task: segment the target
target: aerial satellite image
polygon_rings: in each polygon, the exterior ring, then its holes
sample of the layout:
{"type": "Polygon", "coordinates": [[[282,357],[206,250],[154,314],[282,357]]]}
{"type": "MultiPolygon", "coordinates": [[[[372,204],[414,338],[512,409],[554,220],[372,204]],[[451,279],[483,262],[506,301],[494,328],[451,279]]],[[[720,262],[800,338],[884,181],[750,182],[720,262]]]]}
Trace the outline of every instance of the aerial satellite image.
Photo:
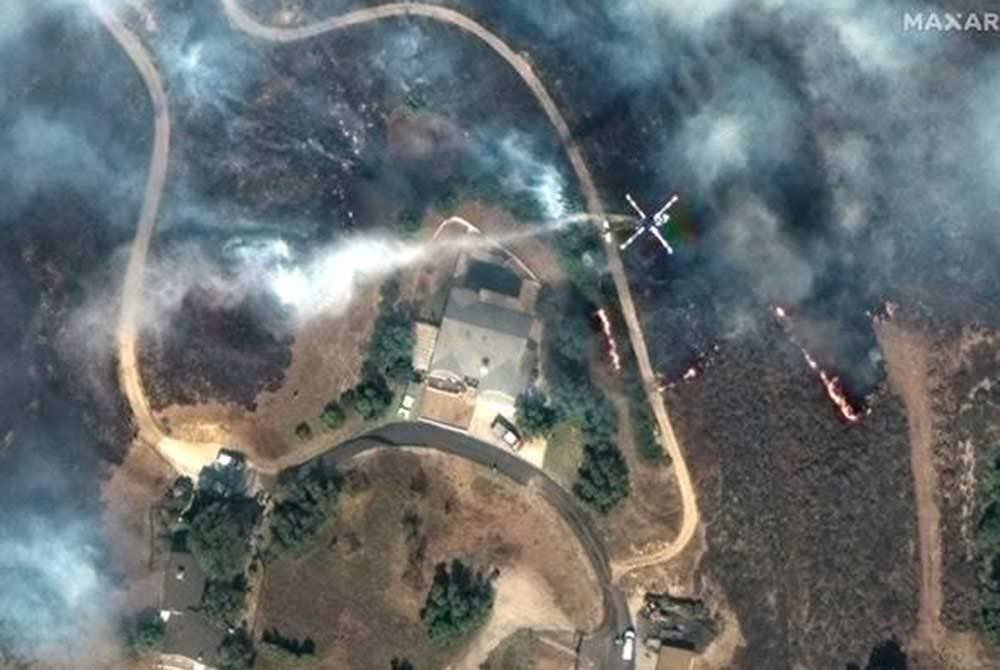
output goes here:
{"type": "Polygon", "coordinates": [[[1000,6],[985,0],[0,0],[0,620],[0,670],[1000,670],[1000,6]]]}

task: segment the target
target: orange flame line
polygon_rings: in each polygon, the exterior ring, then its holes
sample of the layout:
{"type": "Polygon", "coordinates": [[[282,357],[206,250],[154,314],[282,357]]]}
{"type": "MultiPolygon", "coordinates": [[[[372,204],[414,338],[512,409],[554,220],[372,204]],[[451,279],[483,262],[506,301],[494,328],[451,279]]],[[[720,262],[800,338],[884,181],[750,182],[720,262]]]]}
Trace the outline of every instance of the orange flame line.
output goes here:
{"type": "Polygon", "coordinates": [[[601,322],[603,332],[608,343],[608,351],[611,358],[612,364],[615,371],[621,371],[621,366],[620,355],[619,355],[616,342],[612,334],[611,327],[606,311],[602,308],[596,314],[601,322]]]}

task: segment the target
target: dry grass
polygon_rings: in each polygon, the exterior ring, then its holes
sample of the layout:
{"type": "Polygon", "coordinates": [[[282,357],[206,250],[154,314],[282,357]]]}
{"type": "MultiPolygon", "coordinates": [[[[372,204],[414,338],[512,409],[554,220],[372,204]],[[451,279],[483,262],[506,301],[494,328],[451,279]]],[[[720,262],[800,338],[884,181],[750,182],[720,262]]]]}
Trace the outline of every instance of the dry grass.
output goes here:
{"type": "Polygon", "coordinates": [[[436,563],[456,556],[483,569],[500,571],[497,611],[517,612],[522,619],[534,620],[537,616],[581,628],[591,628],[600,618],[600,598],[592,572],[569,529],[530,493],[453,457],[423,453],[383,452],[364,458],[345,493],[336,519],[325,528],[314,548],[301,556],[281,558],[269,568],[262,595],[258,630],[274,627],[292,637],[314,639],[323,668],[387,668],[393,656],[405,656],[419,668],[443,667],[460,656],[462,650],[436,650],[428,641],[419,615],[436,563]],[[519,597],[506,584],[535,585],[519,597]],[[410,539],[403,518],[420,518],[410,539]],[[498,604],[515,595],[510,606],[498,604]]]}
{"type": "Polygon", "coordinates": [[[535,632],[528,630],[520,630],[507,638],[490,654],[485,666],[489,670],[573,670],[575,655],[547,643],[535,632]]]}
{"type": "Polygon", "coordinates": [[[583,443],[581,431],[569,422],[563,421],[556,425],[552,434],[547,441],[544,464],[545,471],[564,487],[570,489],[577,478],[577,472],[583,457],[583,443]]]}
{"type": "Polygon", "coordinates": [[[114,470],[105,484],[102,492],[104,532],[109,544],[109,571],[120,578],[124,593],[124,612],[130,614],[157,605],[162,579],[162,566],[155,551],[151,516],[153,508],[175,477],[174,473],[152,449],[142,444],[136,444],[129,451],[124,462],[114,470]]]}
{"type": "Polygon", "coordinates": [[[627,399],[620,393],[611,392],[610,396],[617,408],[619,420],[619,434],[618,443],[629,470],[631,491],[629,496],[607,515],[597,517],[599,530],[614,562],[624,560],[653,551],[672,540],[676,535],[682,513],[678,488],[672,469],[662,464],[651,464],[640,459],[633,445],[633,439],[629,418],[627,399]]]}
{"type": "Polygon", "coordinates": [[[359,287],[354,301],[344,314],[314,319],[296,333],[292,349],[292,360],[278,391],[261,393],[258,397],[256,410],[251,413],[236,405],[217,403],[170,407],[160,413],[173,436],[229,444],[245,451],[258,462],[265,463],[288,457],[295,452],[310,447],[294,435],[295,428],[302,420],[310,423],[315,439],[334,440],[359,427],[353,424],[345,426],[334,435],[322,430],[316,419],[329,401],[357,382],[378,307],[378,285],[359,287]]]}

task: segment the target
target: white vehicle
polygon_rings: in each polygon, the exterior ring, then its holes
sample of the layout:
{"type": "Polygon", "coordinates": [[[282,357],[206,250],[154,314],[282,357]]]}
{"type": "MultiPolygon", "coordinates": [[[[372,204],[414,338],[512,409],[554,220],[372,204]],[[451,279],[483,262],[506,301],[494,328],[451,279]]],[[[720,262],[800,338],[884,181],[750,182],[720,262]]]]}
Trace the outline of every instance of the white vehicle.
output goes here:
{"type": "Polygon", "coordinates": [[[634,659],[635,649],[635,643],[636,635],[634,629],[630,627],[624,631],[621,657],[623,661],[629,662],[634,659]]]}
{"type": "Polygon", "coordinates": [[[402,400],[402,402],[397,412],[398,416],[405,420],[410,419],[415,403],[415,398],[411,395],[405,394],[402,400]]]}

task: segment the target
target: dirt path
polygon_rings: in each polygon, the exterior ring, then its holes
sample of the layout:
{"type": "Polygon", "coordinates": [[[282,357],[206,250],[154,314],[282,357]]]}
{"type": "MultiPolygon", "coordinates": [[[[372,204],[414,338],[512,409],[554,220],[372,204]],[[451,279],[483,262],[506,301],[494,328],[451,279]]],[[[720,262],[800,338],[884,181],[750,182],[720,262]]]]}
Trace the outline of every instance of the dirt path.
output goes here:
{"type": "MultiPolygon", "coordinates": [[[[391,17],[419,16],[457,27],[482,41],[513,68],[537,100],[559,137],[576,175],[587,204],[588,212],[597,220],[604,219],[605,212],[592,176],[562,114],[530,64],[487,28],[458,12],[445,7],[415,3],[393,3],[347,13],[299,27],[277,27],[263,24],[244,10],[237,0],[220,0],[230,20],[238,29],[263,40],[286,43],[308,39],[348,27],[372,22],[391,17]]],[[[683,508],[682,522],[677,535],[671,543],[629,561],[616,564],[615,573],[619,576],[633,570],[667,561],[680,553],[695,535],[699,521],[696,495],[686,461],[675,436],[649,356],[644,336],[618,249],[613,245],[608,245],[609,264],[640,370],[643,383],[659,428],[662,442],[672,461],[679,486],[683,508]]]]}
{"type": "Polygon", "coordinates": [[[877,328],[878,339],[885,354],[890,382],[903,399],[907,415],[917,517],[920,565],[921,569],[918,620],[913,642],[915,647],[928,650],[937,647],[944,634],[941,624],[942,594],[942,557],[940,515],[936,500],[937,476],[933,460],[933,419],[928,383],[928,347],[920,337],[903,329],[891,322],[881,322],[877,328]]]}
{"type": "Polygon", "coordinates": [[[152,101],[154,116],[154,132],[152,152],[143,203],[123,283],[117,338],[120,384],[132,411],[139,438],[153,447],[180,473],[196,478],[203,465],[212,461],[221,445],[199,444],[176,440],[166,435],[151,411],[142,381],[137,352],[137,338],[145,269],[149,249],[155,230],[158,211],[166,179],[170,141],[170,122],[167,97],[161,78],[148,52],[141,43],[100,0],[90,0],[89,5],[131,60],[142,78],[152,101]]]}

